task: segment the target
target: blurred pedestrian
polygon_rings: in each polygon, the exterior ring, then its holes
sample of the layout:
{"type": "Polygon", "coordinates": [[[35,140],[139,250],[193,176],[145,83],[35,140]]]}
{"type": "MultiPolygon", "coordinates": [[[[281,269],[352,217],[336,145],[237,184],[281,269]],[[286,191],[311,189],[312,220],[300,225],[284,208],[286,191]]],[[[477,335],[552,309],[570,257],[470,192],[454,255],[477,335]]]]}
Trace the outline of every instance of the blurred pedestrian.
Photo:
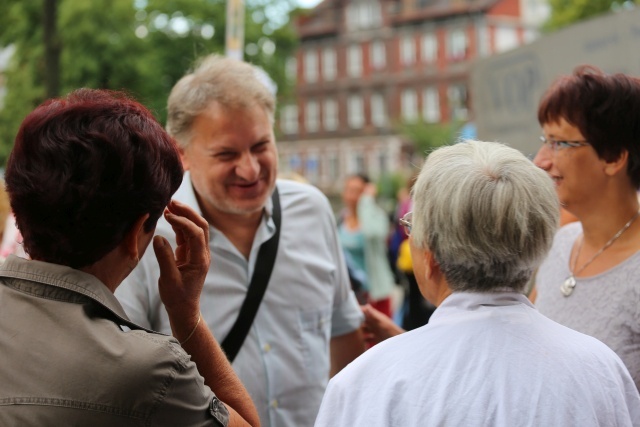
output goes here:
{"type": "Polygon", "coordinates": [[[387,253],[387,240],[389,233],[389,222],[386,212],[375,203],[376,187],[366,175],[354,175],[346,178],[342,197],[344,205],[344,209],[339,219],[339,233],[340,241],[349,261],[349,267],[364,281],[363,286],[367,294],[367,299],[371,305],[388,316],[392,317],[392,301],[391,296],[395,283],[389,264],[387,253]]]}

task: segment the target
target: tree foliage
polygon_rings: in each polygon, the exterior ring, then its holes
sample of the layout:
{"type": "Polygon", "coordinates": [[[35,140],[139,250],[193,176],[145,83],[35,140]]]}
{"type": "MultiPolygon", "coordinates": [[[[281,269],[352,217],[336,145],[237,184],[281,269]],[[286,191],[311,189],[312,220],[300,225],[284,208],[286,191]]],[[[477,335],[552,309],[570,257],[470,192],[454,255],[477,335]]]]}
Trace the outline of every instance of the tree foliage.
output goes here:
{"type": "MultiPolygon", "coordinates": [[[[127,91],[150,108],[161,122],[165,121],[167,96],[172,86],[192,66],[197,58],[212,53],[224,54],[225,20],[226,1],[222,0],[94,0],[88,1],[58,0],[57,30],[61,49],[60,62],[60,84],[62,95],[80,87],[103,88],[127,91]]],[[[0,46],[14,45],[16,49],[6,73],[7,94],[0,115],[0,164],[4,163],[13,143],[17,129],[25,115],[45,99],[45,70],[43,28],[43,0],[0,0],[0,46]]],[[[285,74],[285,59],[292,54],[296,44],[296,38],[287,14],[295,8],[290,0],[247,0],[245,30],[246,60],[264,68],[278,86],[280,92],[288,90],[285,74]]]]}
{"type": "Polygon", "coordinates": [[[427,156],[433,150],[443,145],[450,144],[455,142],[456,132],[460,126],[458,122],[442,123],[428,123],[427,122],[408,122],[402,123],[399,127],[400,133],[413,143],[418,153],[423,157],[427,156]]]}
{"type": "MultiPolygon", "coordinates": [[[[633,7],[634,2],[629,0],[625,1],[599,0],[549,0],[549,4],[551,8],[551,15],[544,27],[548,30],[556,30],[577,22],[612,11],[633,7]]],[[[635,4],[640,4],[640,0],[635,0],[635,4]]]]}

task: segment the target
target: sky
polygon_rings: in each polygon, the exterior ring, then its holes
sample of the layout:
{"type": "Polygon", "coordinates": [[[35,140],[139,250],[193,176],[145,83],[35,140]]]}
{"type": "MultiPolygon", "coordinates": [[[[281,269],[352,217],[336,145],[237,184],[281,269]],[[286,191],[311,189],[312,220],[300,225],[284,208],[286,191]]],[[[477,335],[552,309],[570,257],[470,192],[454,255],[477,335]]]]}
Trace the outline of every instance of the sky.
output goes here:
{"type": "Polygon", "coordinates": [[[298,0],[298,2],[300,5],[301,6],[307,8],[313,7],[320,3],[321,0],[298,0]]]}

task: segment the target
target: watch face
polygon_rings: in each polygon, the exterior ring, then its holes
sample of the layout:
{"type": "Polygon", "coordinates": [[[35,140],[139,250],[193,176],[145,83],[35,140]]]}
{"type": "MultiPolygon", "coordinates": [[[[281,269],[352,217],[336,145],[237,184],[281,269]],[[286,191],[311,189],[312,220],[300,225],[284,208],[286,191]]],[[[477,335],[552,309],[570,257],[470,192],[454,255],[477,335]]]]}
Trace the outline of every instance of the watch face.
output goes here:
{"type": "Polygon", "coordinates": [[[222,426],[226,427],[229,422],[229,414],[228,410],[224,404],[214,395],[209,406],[209,410],[211,414],[218,422],[222,426]]]}

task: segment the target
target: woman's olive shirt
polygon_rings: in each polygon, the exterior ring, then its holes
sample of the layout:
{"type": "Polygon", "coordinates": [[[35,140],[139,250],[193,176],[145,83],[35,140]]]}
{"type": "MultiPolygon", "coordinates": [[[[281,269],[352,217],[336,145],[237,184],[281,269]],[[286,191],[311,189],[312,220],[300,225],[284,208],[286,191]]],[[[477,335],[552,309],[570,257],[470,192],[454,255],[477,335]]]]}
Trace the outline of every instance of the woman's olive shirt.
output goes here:
{"type": "Polygon", "coordinates": [[[228,423],[228,412],[205,383],[195,365],[174,338],[144,330],[128,320],[122,308],[108,288],[92,275],[67,267],[10,256],[0,268],[0,346],[2,357],[0,374],[0,426],[34,425],[143,426],[222,426],[228,423]]]}

